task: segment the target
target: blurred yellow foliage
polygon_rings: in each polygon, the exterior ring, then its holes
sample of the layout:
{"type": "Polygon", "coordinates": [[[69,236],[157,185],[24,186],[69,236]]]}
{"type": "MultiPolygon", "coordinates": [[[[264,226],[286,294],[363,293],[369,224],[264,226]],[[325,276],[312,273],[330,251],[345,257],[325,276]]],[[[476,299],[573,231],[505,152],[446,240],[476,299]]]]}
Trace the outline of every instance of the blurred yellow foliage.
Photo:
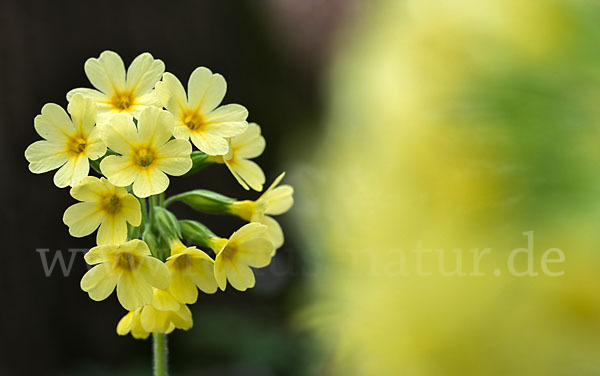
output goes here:
{"type": "Polygon", "coordinates": [[[322,268],[314,277],[314,303],[303,318],[310,318],[321,335],[324,352],[330,356],[325,374],[350,376],[357,375],[600,375],[600,151],[600,3],[588,0],[415,0],[374,2],[364,5],[364,18],[348,40],[332,70],[330,112],[318,162],[324,180],[298,190],[319,201],[312,212],[307,210],[305,232],[320,235],[314,255],[322,268]],[[522,272],[531,267],[536,276],[519,276],[509,272],[511,252],[533,240],[531,266],[524,252],[515,257],[515,270],[522,272]],[[543,254],[552,247],[564,251],[564,262],[547,263],[549,272],[565,274],[553,277],[542,269],[543,254]],[[466,275],[445,275],[455,270],[466,275]]]}

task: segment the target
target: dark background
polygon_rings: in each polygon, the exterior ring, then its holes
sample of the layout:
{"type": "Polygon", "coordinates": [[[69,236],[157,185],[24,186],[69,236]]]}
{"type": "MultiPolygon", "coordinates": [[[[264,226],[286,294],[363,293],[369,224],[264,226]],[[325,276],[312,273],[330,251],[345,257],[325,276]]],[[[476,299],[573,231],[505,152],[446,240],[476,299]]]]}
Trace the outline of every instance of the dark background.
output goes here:
{"type": "MultiPolygon", "coordinates": [[[[46,249],[49,263],[59,249],[69,262],[69,249],[86,249],[94,245],[95,235],[80,239],[71,238],[61,218],[65,209],[75,202],[65,189],[58,189],[52,182],[53,172],[40,175],[29,173],[23,151],[39,137],[33,129],[33,119],[45,103],[54,102],[66,107],[66,91],[76,87],[91,87],[83,71],[84,60],[110,48],[121,55],[126,66],[140,53],[147,51],[165,62],[167,69],[185,82],[195,67],[204,66],[224,75],[229,85],[225,103],[241,103],[250,110],[249,120],[260,123],[268,145],[264,154],[256,160],[267,174],[267,184],[293,164],[286,157],[286,145],[291,145],[308,157],[314,151],[312,144],[297,144],[296,140],[309,139],[319,130],[318,121],[323,105],[322,88],[337,31],[348,12],[348,1],[196,1],[166,2],[133,0],[113,2],[60,1],[36,2],[5,0],[0,1],[0,175],[2,191],[0,270],[0,375],[114,375],[151,374],[151,342],[116,336],[115,327],[124,312],[114,294],[104,302],[93,302],[79,287],[79,281],[87,268],[79,252],[67,277],[57,264],[50,277],[45,276],[38,249],[46,249]]],[[[257,271],[257,287],[243,294],[231,288],[213,295],[202,294],[193,307],[194,327],[188,332],[177,331],[169,337],[171,368],[174,374],[231,375],[294,375],[319,372],[310,338],[294,326],[294,313],[302,296],[305,267],[298,239],[294,235],[293,213],[280,217],[287,241],[270,267],[257,271]]],[[[223,166],[213,166],[193,177],[172,179],[168,194],[195,188],[208,188],[234,197],[255,199],[259,193],[245,192],[223,166]]],[[[218,235],[227,236],[243,223],[230,218],[202,216],[175,204],[172,209],[182,218],[195,218],[206,222],[218,235]]]]}

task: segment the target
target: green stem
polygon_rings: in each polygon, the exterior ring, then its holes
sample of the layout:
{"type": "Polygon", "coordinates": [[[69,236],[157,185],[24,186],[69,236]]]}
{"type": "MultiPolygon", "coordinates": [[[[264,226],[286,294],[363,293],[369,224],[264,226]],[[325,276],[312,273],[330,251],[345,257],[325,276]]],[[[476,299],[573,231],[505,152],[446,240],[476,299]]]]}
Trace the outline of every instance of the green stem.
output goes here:
{"type": "Polygon", "coordinates": [[[159,197],[159,204],[161,207],[165,207],[165,194],[166,193],[162,192],[159,197]]]}
{"type": "Polygon", "coordinates": [[[154,216],[154,208],[156,205],[156,195],[154,195],[149,197],[149,219],[151,227],[153,222],[154,216]]]}
{"type": "Polygon", "coordinates": [[[140,233],[143,233],[146,225],[147,215],[147,210],[146,199],[142,198],[138,198],[139,201],[141,206],[142,215],[141,226],[140,224],[141,229],[140,233]]]}
{"type": "Polygon", "coordinates": [[[167,335],[160,333],[153,333],[153,345],[154,367],[154,376],[168,376],[167,357],[168,352],[167,341],[167,335]]]}

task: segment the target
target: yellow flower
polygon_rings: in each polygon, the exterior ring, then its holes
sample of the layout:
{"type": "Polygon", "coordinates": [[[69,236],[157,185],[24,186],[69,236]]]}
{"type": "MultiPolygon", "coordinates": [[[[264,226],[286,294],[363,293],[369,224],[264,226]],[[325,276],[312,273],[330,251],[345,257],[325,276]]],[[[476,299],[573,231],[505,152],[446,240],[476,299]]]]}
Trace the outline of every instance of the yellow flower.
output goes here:
{"type": "Polygon", "coordinates": [[[208,68],[200,67],[193,71],[189,79],[187,97],[184,87],[176,77],[168,72],[163,75],[163,80],[156,85],[156,93],[163,106],[176,117],[176,123],[173,136],[179,139],[191,139],[194,145],[200,150],[210,155],[223,155],[227,153],[229,148],[227,138],[235,136],[244,132],[247,126],[246,119],[249,113],[243,106],[236,104],[230,104],[218,107],[224,97],[226,90],[226,81],[220,74],[213,74],[208,68]]]}
{"type": "Polygon", "coordinates": [[[177,176],[185,174],[192,167],[191,152],[191,144],[185,140],[170,140],[173,129],[173,118],[168,112],[148,106],[140,115],[137,128],[132,119],[125,115],[115,115],[110,122],[103,126],[103,138],[110,149],[122,155],[115,155],[104,158],[100,165],[101,170],[111,183],[117,186],[124,187],[133,183],[133,191],[136,196],[143,198],[164,192],[169,184],[169,179],[166,174],[177,176]]]}
{"type": "Polygon", "coordinates": [[[135,239],[119,245],[102,245],[92,248],[85,256],[86,262],[91,265],[96,265],[85,274],[81,281],[81,289],[89,293],[91,299],[98,301],[106,299],[116,287],[118,299],[124,308],[131,311],[153,302],[153,287],[161,289],[167,289],[169,285],[169,273],[167,267],[159,260],[151,256],[150,251],[145,242],[135,239]]]}
{"type": "Polygon", "coordinates": [[[141,208],[138,199],[129,193],[123,188],[114,186],[104,178],[99,178],[88,176],[82,180],[79,184],[71,189],[70,193],[76,199],[82,201],[67,208],[63,217],[63,221],[69,228],[69,233],[75,237],[82,237],[90,234],[99,227],[97,238],[97,244],[120,244],[126,241],[127,235],[127,222],[136,227],[141,224],[141,208]]]}
{"type": "Polygon", "coordinates": [[[247,159],[255,158],[261,155],[265,148],[265,139],[261,135],[261,128],[255,123],[250,123],[246,131],[240,135],[234,137],[230,139],[230,144],[228,153],[223,156],[217,156],[210,158],[218,163],[225,164],[237,180],[247,191],[250,187],[256,191],[261,191],[265,182],[265,176],[261,168],[254,162],[247,159]]]}
{"type": "Polygon", "coordinates": [[[234,202],[229,209],[231,213],[247,221],[261,223],[267,226],[267,237],[273,244],[276,250],[284,244],[284,237],[283,232],[278,222],[269,215],[280,215],[288,211],[293,204],[293,187],[287,185],[277,186],[286,174],[283,173],[277,177],[270,187],[255,201],[247,200],[234,202]]]}
{"type": "Polygon", "coordinates": [[[137,309],[126,314],[119,322],[117,326],[117,333],[124,336],[130,332],[134,338],[141,339],[146,339],[150,333],[163,333],[168,334],[172,332],[175,328],[180,329],[187,330],[193,326],[192,314],[187,306],[176,301],[169,293],[164,290],[154,289],[154,296],[152,304],[137,309]]]}
{"type": "Polygon", "coordinates": [[[44,140],[35,142],[26,149],[25,156],[30,163],[28,168],[34,173],[43,173],[59,168],[54,177],[54,184],[60,188],[75,185],[89,174],[89,165],[88,158],[94,160],[105,154],[106,148],[100,137],[99,128],[95,127],[96,115],[95,105],[92,101],[84,99],[81,95],[75,95],[67,108],[71,118],[67,114],[64,109],[56,104],[50,103],[43,106],[41,114],[35,117],[34,124],[36,131],[44,140]]]}
{"type": "Polygon", "coordinates": [[[208,294],[216,293],[217,285],[214,274],[214,261],[204,252],[194,247],[187,247],[177,240],[171,246],[171,256],[167,259],[166,264],[170,273],[170,282],[169,291],[173,297],[182,303],[191,304],[196,302],[198,294],[197,288],[208,294]]]}
{"type": "Polygon", "coordinates": [[[133,60],[126,73],[123,61],[119,55],[111,51],[103,51],[98,58],[89,58],[86,62],[84,68],[88,79],[97,90],[86,88],[79,88],[71,90],[67,95],[67,99],[71,101],[75,94],[80,94],[92,100],[97,104],[98,116],[98,123],[105,123],[114,113],[125,113],[137,118],[143,109],[149,106],[161,107],[153,89],[156,83],[160,80],[165,68],[164,63],[160,60],[155,60],[150,53],[142,53],[133,60]]]}
{"type": "Polygon", "coordinates": [[[217,282],[221,290],[225,290],[227,280],[236,289],[240,291],[244,291],[248,288],[254,287],[255,281],[254,275],[250,267],[258,268],[266,266],[270,263],[274,248],[272,243],[265,237],[266,233],[267,227],[258,223],[250,223],[243,226],[228,239],[220,238],[216,237],[209,240],[209,245],[217,255],[214,264],[214,271],[217,282]]]}
{"type": "Polygon", "coordinates": [[[141,314],[142,308],[136,308],[138,309],[129,312],[120,320],[117,326],[117,333],[120,335],[125,335],[131,332],[132,336],[137,339],[144,339],[148,338],[150,333],[143,328],[141,324],[141,314]]]}

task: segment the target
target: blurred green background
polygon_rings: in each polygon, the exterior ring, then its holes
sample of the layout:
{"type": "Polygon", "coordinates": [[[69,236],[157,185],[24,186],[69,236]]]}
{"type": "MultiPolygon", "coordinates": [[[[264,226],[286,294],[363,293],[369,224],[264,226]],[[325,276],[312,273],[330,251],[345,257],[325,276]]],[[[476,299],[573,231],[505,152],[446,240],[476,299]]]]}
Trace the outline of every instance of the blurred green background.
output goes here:
{"type": "MultiPolygon", "coordinates": [[[[268,149],[258,160],[270,180],[286,169],[286,181],[295,187],[296,205],[282,220],[287,242],[269,267],[257,272],[257,286],[245,294],[231,290],[202,298],[193,307],[194,329],[169,336],[173,375],[328,375],[360,376],[515,375],[600,375],[600,240],[597,229],[599,221],[600,4],[594,0],[403,0],[399,1],[277,0],[235,2],[183,1],[168,5],[153,1],[33,3],[5,0],[1,5],[1,141],[4,211],[0,211],[4,244],[0,322],[0,375],[53,375],[150,374],[150,343],[116,336],[113,329],[123,312],[114,298],[95,304],[78,287],[86,266],[77,258],[70,277],[45,277],[36,248],[60,250],[91,247],[93,239],[71,239],[59,217],[71,202],[66,192],[51,186],[49,176],[29,174],[22,150],[36,138],[31,121],[45,102],[64,103],[67,90],[86,84],[82,62],[106,49],[114,49],[128,61],[145,50],[166,62],[167,70],[184,78],[200,64],[224,75],[228,83],[227,103],[243,103],[263,129],[268,149]],[[527,233],[532,230],[532,276],[516,276],[508,267],[512,250],[528,247],[527,233]],[[549,268],[565,274],[552,277],[541,268],[544,251],[558,247],[565,259],[549,268]],[[480,265],[480,275],[471,275],[475,262],[469,250],[491,248],[480,265]],[[432,251],[416,256],[419,245],[432,251]],[[445,275],[461,268],[467,275],[445,275]]],[[[193,178],[173,179],[173,193],[199,186],[239,198],[250,198],[224,169],[214,166],[193,178]]],[[[201,216],[177,205],[178,216],[203,220],[223,236],[242,224],[225,217],[201,216]]],[[[522,253],[515,261],[517,271],[527,270],[529,260],[522,253]]]]}

